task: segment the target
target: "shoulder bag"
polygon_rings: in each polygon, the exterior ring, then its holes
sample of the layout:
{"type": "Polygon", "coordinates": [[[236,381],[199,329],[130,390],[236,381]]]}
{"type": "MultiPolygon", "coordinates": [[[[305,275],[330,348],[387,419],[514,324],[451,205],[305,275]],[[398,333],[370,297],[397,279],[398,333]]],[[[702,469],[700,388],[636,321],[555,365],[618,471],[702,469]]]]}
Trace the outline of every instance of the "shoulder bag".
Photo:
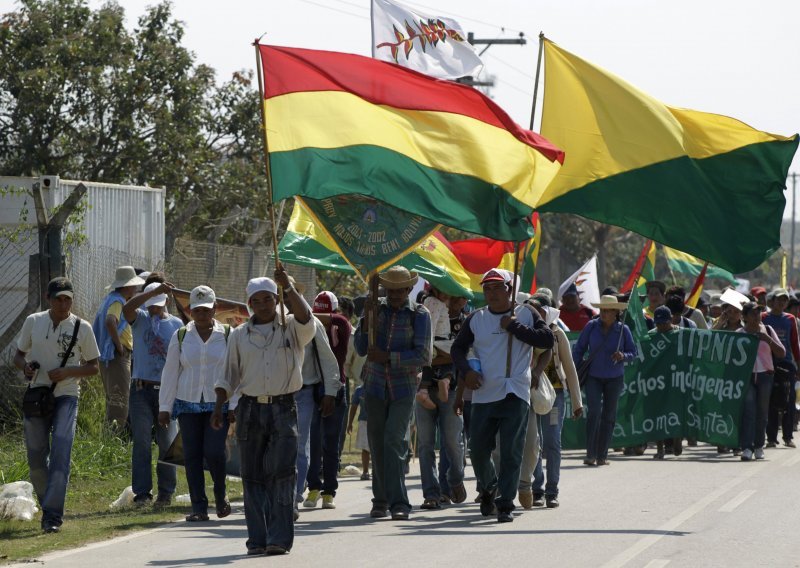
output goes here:
{"type": "MultiPolygon", "coordinates": [[[[53,415],[55,407],[55,400],[54,391],[57,383],[54,383],[49,386],[40,386],[34,387],[28,386],[23,396],[22,407],[24,418],[47,418],[53,415]]],[[[76,342],[80,326],[80,318],[77,318],[70,343],[61,362],[60,368],[65,366],[71,354],[76,342]]]]}

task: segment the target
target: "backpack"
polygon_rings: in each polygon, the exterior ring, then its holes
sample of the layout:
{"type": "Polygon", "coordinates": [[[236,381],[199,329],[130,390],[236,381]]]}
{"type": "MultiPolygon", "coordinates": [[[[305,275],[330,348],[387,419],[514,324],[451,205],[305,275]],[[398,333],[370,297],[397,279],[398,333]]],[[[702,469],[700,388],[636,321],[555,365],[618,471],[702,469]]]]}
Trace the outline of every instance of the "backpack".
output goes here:
{"type": "MultiPolygon", "coordinates": [[[[182,344],[184,339],[187,332],[187,327],[183,325],[177,332],[179,348],[179,352],[182,352],[182,344]]],[[[231,328],[230,324],[222,324],[224,329],[224,336],[227,345],[228,338],[230,334],[231,328]]]]}

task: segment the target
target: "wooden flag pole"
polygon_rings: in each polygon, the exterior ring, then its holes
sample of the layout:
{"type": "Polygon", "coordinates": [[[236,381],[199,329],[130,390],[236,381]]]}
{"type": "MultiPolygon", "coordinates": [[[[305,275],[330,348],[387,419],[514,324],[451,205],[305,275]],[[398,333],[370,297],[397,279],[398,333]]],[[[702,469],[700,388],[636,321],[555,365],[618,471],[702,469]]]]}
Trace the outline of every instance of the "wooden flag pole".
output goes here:
{"type": "Polygon", "coordinates": [[[368,276],[369,286],[369,303],[367,306],[369,317],[368,338],[369,346],[375,346],[377,343],[377,331],[378,309],[378,301],[379,283],[377,274],[374,273],[368,276]]]}
{"type": "Polygon", "coordinates": [[[535,76],[535,82],[532,100],[532,106],[529,130],[533,131],[534,127],[535,110],[536,108],[538,91],[542,61],[544,42],[545,37],[543,32],[540,32],[539,37],[539,46],[537,60],[537,64],[535,76]]]}
{"type": "MultiPolygon", "coordinates": [[[[516,282],[517,284],[517,273],[519,265],[519,242],[515,242],[514,251],[515,251],[514,258],[514,267],[512,283],[511,312],[511,316],[513,317],[515,313],[517,289],[516,282]]],[[[506,361],[506,377],[510,377],[512,361],[512,353],[513,335],[508,332],[507,356],[506,361]]]]}
{"type": "MultiPolygon", "coordinates": [[[[277,231],[275,211],[273,197],[273,189],[269,156],[269,150],[266,123],[264,95],[264,87],[263,68],[261,62],[261,57],[259,47],[259,38],[252,42],[255,48],[256,60],[256,71],[258,79],[261,116],[263,135],[264,161],[268,192],[267,193],[268,209],[270,216],[270,220],[272,231],[272,237],[273,253],[275,261],[276,270],[280,264],[278,253],[277,231]]],[[[286,322],[286,315],[284,309],[283,287],[278,287],[279,313],[279,325],[284,326],[286,322]]]]}

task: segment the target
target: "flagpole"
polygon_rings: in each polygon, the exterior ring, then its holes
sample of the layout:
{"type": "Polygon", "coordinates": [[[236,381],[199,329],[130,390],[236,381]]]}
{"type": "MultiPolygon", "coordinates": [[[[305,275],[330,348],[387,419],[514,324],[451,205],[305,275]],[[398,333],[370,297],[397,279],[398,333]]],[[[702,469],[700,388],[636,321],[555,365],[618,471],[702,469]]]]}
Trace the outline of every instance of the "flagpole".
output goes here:
{"type": "MultiPolygon", "coordinates": [[[[272,233],[272,243],[276,270],[280,263],[278,253],[276,218],[273,197],[273,189],[269,156],[269,151],[265,113],[263,69],[261,63],[261,57],[259,47],[259,39],[256,39],[253,43],[255,49],[256,59],[256,72],[258,77],[260,106],[263,135],[264,161],[267,185],[267,197],[272,233]]],[[[284,305],[283,288],[280,286],[278,295],[280,316],[279,319],[279,325],[285,325],[286,320],[286,316],[284,312],[284,305]]]]}
{"type": "Polygon", "coordinates": [[[539,37],[539,45],[535,78],[534,93],[533,91],[532,106],[529,130],[533,131],[534,127],[534,121],[540,75],[545,36],[543,32],[540,32],[539,37]]]}
{"type": "MultiPolygon", "coordinates": [[[[514,267],[512,283],[511,314],[513,318],[515,312],[517,289],[517,273],[519,265],[519,243],[517,240],[514,245],[514,267]]],[[[511,367],[513,335],[508,332],[508,339],[506,365],[506,377],[510,377],[511,367]]]]}

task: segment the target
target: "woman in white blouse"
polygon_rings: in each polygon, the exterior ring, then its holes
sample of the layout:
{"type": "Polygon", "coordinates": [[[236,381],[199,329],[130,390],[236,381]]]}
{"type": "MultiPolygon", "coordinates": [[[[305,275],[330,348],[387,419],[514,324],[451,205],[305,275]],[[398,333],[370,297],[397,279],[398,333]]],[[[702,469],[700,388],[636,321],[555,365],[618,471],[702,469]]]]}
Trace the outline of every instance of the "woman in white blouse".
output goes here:
{"type": "Polygon", "coordinates": [[[216,398],[213,384],[223,374],[229,327],[215,320],[215,293],[208,286],[198,286],[191,291],[190,306],[192,321],[172,336],[162,374],[159,401],[159,424],[168,424],[170,415],[178,420],[183,440],[185,470],[192,506],[192,514],[186,516],[186,522],[208,521],[208,501],[205,490],[204,460],[208,465],[213,482],[217,517],[227,517],[231,511],[225,487],[226,465],[225,443],[228,430],[227,407],[224,413],[226,419],[223,428],[216,430],[211,427],[210,420],[216,398]]]}

